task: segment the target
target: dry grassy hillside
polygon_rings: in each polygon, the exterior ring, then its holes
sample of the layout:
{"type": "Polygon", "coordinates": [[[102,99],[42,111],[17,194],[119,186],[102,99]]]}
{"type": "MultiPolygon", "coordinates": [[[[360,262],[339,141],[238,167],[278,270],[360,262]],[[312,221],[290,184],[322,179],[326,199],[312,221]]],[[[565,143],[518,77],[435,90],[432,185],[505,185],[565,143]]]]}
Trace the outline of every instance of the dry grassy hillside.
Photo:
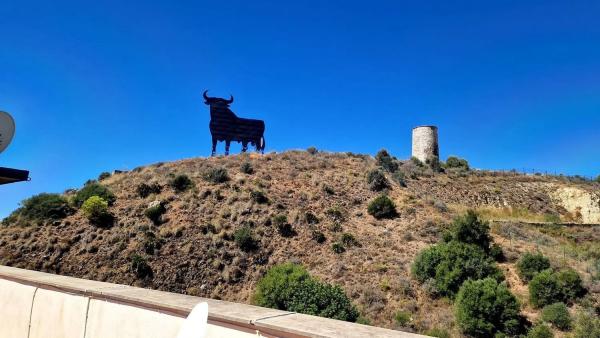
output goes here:
{"type": "MultiPolygon", "coordinates": [[[[378,166],[371,156],[290,151],[278,154],[199,158],[152,165],[113,175],[100,181],[117,196],[110,210],[115,220],[112,227],[93,226],[79,210],[63,219],[31,225],[6,220],[0,230],[0,264],[110,282],[136,285],[151,288],[239,302],[250,302],[256,283],[271,265],[289,261],[301,262],[314,275],[323,280],[341,285],[366,318],[374,325],[398,328],[393,315],[400,310],[409,312],[411,319],[403,328],[421,332],[434,327],[444,328],[457,335],[450,302],[445,299],[431,299],[410,276],[410,265],[420,250],[438,241],[453,216],[469,208],[477,209],[485,218],[508,221],[493,223],[492,230],[495,239],[503,248],[508,259],[502,266],[512,289],[522,301],[524,311],[532,320],[539,314],[527,304],[527,288],[514,277],[514,262],[522,252],[540,249],[554,259],[553,263],[577,267],[589,287],[593,289],[591,261],[600,255],[598,226],[586,225],[561,226],[551,225],[525,225],[522,221],[575,223],[594,219],[594,205],[564,205],[556,191],[566,188],[576,189],[593,201],[600,193],[599,185],[594,183],[576,183],[557,177],[471,172],[433,173],[424,169],[414,174],[408,163],[405,188],[387,173],[391,187],[387,195],[396,203],[399,217],[388,220],[377,220],[367,213],[367,204],[380,193],[371,191],[366,181],[366,173],[378,166]],[[234,239],[235,230],[248,226],[257,242],[254,250],[242,251],[234,239]],[[135,254],[146,261],[152,270],[152,277],[140,278],[133,273],[131,257],[135,254]],[[167,209],[160,222],[154,224],[144,214],[152,201],[161,201],[167,209]],[[167,184],[177,174],[185,174],[193,180],[193,188],[178,193],[167,184]],[[229,178],[226,183],[213,183],[203,178],[205,174],[214,168],[226,168],[229,178]],[[141,198],[136,189],[141,183],[156,183],[162,187],[161,192],[141,198]],[[285,215],[293,230],[286,237],[279,232],[273,221],[278,215],[285,215]],[[332,249],[333,242],[342,242],[343,235],[346,239],[345,252],[335,253],[332,249]],[[249,175],[239,168],[248,161],[254,170],[249,175]],[[260,204],[256,192],[262,192],[269,201],[260,204]],[[320,231],[327,239],[321,244],[314,237],[320,231]],[[357,242],[348,241],[353,236],[357,242]]],[[[598,302],[598,294],[591,293],[591,302],[598,302]]]]}

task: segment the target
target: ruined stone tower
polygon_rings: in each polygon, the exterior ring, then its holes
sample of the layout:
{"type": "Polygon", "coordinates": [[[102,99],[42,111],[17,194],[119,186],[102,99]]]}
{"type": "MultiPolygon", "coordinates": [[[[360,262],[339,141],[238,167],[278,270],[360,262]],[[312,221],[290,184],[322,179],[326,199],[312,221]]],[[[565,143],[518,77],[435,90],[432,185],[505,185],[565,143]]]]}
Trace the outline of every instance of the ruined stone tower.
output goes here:
{"type": "Polygon", "coordinates": [[[412,129],[412,156],[415,157],[424,163],[432,160],[439,161],[438,129],[436,126],[419,126],[412,129]]]}

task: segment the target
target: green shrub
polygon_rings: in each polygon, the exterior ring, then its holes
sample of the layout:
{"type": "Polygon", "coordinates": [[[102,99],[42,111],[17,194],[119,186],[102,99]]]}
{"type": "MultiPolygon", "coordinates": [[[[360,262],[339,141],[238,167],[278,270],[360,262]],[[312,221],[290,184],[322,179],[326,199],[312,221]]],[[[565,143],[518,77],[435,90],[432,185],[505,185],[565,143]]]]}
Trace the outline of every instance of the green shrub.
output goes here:
{"type": "Polygon", "coordinates": [[[401,311],[397,311],[394,315],[394,320],[396,324],[403,327],[408,325],[410,323],[411,319],[411,314],[410,312],[399,310],[401,311]]]}
{"type": "Polygon", "coordinates": [[[361,246],[357,239],[352,234],[348,233],[343,233],[341,237],[341,241],[343,245],[348,246],[355,246],[359,247],[361,246]]]}
{"type": "Polygon", "coordinates": [[[318,224],[320,221],[318,217],[314,214],[311,212],[306,212],[304,216],[306,223],[311,225],[314,224],[318,224]]]}
{"type": "Polygon", "coordinates": [[[503,276],[501,272],[497,267],[493,259],[486,254],[482,249],[475,245],[453,241],[451,242],[438,244],[422,251],[418,254],[412,266],[412,271],[413,275],[419,282],[423,283],[433,279],[435,288],[440,295],[453,298],[463,282],[469,279],[481,279],[489,277],[499,281],[503,280],[503,276]]]}
{"type": "Polygon", "coordinates": [[[254,239],[252,235],[252,231],[249,227],[245,226],[240,228],[234,232],[234,241],[242,251],[249,251],[253,250],[257,247],[257,243],[255,239],[254,239]]]}
{"type": "Polygon", "coordinates": [[[490,245],[492,241],[491,237],[489,234],[489,223],[480,219],[477,214],[472,210],[468,210],[466,214],[456,217],[454,220],[449,233],[445,235],[445,240],[449,241],[453,240],[469,244],[473,244],[478,246],[487,253],[490,253],[491,248],[490,245]]]}
{"type": "Polygon", "coordinates": [[[77,192],[73,199],[74,204],[78,207],[82,206],[82,204],[92,196],[96,196],[100,197],[107,202],[109,206],[113,204],[116,199],[115,195],[106,187],[97,183],[93,182],[85,185],[84,187],[77,192]]]}
{"type": "Polygon", "coordinates": [[[159,224],[161,221],[161,217],[166,211],[166,207],[165,209],[164,203],[160,202],[156,203],[155,201],[154,203],[153,203],[146,209],[144,213],[147,218],[151,220],[154,224],[159,224]]]}
{"type": "Polygon", "coordinates": [[[290,263],[273,266],[258,283],[254,298],[256,304],[262,306],[307,314],[348,321],[356,321],[359,313],[340,287],[321,282],[312,278],[302,266],[290,263]]]}
{"type": "Polygon", "coordinates": [[[392,176],[393,180],[397,182],[401,187],[406,187],[406,176],[404,172],[400,171],[397,171],[392,174],[392,176]]]}
{"type": "Polygon", "coordinates": [[[277,225],[277,228],[280,235],[284,237],[292,237],[296,235],[297,233],[294,229],[292,225],[286,222],[286,223],[281,224],[277,225]]]}
{"type": "Polygon", "coordinates": [[[445,164],[445,168],[456,168],[460,169],[469,170],[469,166],[468,162],[464,159],[459,158],[454,156],[449,156],[451,157],[448,157],[445,164]]]}
{"type": "Polygon", "coordinates": [[[556,272],[557,280],[561,290],[562,300],[567,303],[569,303],[578,298],[584,295],[586,291],[582,284],[582,280],[579,274],[575,270],[568,268],[566,268],[556,272]]]}
{"type": "Polygon", "coordinates": [[[457,323],[463,333],[476,337],[492,337],[498,333],[512,336],[523,332],[523,319],[520,315],[520,306],[514,295],[512,295],[504,283],[498,283],[495,279],[489,278],[479,280],[469,280],[464,283],[460,289],[456,298],[455,309],[457,323]]]}
{"type": "Polygon", "coordinates": [[[170,186],[177,192],[183,192],[187,190],[193,186],[193,182],[192,181],[188,176],[184,174],[180,174],[172,178],[169,182],[169,186],[170,186]]]}
{"type": "Polygon", "coordinates": [[[552,338],[555,336],[554,335],[551,329],[547,325],[543,324],[537,324],[529,330],[528,335],[527,333],[527,338],[552,338]]]}
{"type": "Polygon", "coordinates": [[[287,223],[288,223],[287,216],[283,214],[281,214],[273,217],[272,223],[277,227],[278,227],[287,223]]]}
{"type": "Polygon", "coordinates": [[[563,300],[559,283],[556,274],[549,269],[547,269],[535,275],[529,283],[529,296],[531,304],[535,307],[541,307],[558,302],[563,300]]]}
{"type": "Polygon", "coordinates": [[[250,192],[250,198],[257,203],[262,204],[264,204],[268,202],[269,201],[264,192],[260,191],[254,191],[254,190],[250,192]]]}
{"type": "Polygon", "coordinates": [[[578,314],[575,322],[574,329],[574,333],[573,338],[600,338],[600,316],[591,312],[583,311],[578,314]]]}
{"type": "Polygon", "coordinates": [[[241,164],[240,170],[241,172],[249,175],[253,173],[254,171],[254,170],[250,162],[245,162],[241,164]]]}
{"type": "Polygon", "coordinates": [[[567,307],[564,303],[560,302],[545,306],[542,311],[541,318],[544,321],[551,323],[558,328],[562,330],[569,330],[572,324],[572,320],[567,307]]]}
{"type": "Polygon", "coordinates": [[[370,202],[367,209],[368,213],[377,219],[390,219],[394,218],[398,216],[398,214],[396,210],[395,205],[392,200],[388,197],[384,195],[380,195],[370,202]]]}
{"type": "Polygon", "coordinates": [[[309,146],[306,150],[309,154],[314,155],[318,153],[318,151],[316,147],[312,146],[310,148],[309,146]]]}
{"type": "Polygon", "coordinates": [[[131,255],[131,267],[132,271],[138,279],[143,279],[147,277],[152,277],[153,273],[152,270],[145,257],[137,254],[131,255]]]}
{"type": "Polygon", "coordinates": [[[398,164],[390,155],[385,149],[381,149],[376,155],[375,158],[377,165],[381,167],[385,170],[392,173],[398,170],[398,164]]]}
{"type": "Polygon", "coordinates": [[[336,242],[332,243],[332,251],[337,254],[341,254],[341,253],[345,252],[345,248],[343,244],[339,242],[336,242]]]}
{"type": "Polygon", "coordinates": [[[58,194],[41,193],[24,200],[21,203],[21,207],[16,210],[6,219],[6,223],[12,223],[18,220],[33,221],[55,220],[64,218],[69,215],[72,211],[68,204],[68,202],[65,198],[58,194]]]}
{"type": "Polygon", "coordinates": [[[323,185],[322,188],[325,193],[329,195],[334,195],[335,193],[335,191],[331,186],[327,185],[323,185]]]}
{"type": "Polygon", "coordinates": [[[159,250],[162,246],[163,242],[161,239],[157,238],[154,232],[148,231],[145,234],[143,242],[143,246],[144,250],[147,254],[152,255],[155,253],[155,250],[159,250]]]}
{"type": "Polygon", "coordinates": [[[142,183],[138,185],[136,189],[137,193],[141,198],[145,198],[151,194],[158,194],[162,191],[162,187],[157,183],[145,184],[147,183],[142,183]]]}
{"type": "Polygon", "coordinates": [[[217,184],[219,183],[223,183],[229,180],[228,171],[224,168],[215,168],[208,170],[204,175],[204,179],[208,181],[209,182],[217,184]]]}
{"type": "Polygon", "coordinates": [[[112,221],[112,216],[108,210],[108,202],[101,197],[97,196],[92,196],[86,200],[81,207],[81,209],[86,217],[92,224],[100,226],[108,226],[112,221]]]}
{"type": "Polygon", "coordinates": [[[326,237],[325,236],[321,231],[315,230],[313,230],[311,235],[312,239],[316,241],[318,243],[323,243],[326,241],[326,237]]]}
{"type": "Polygon", "coordinates": [[[110,177],[112,175],[108,172],[102,172],[98,177],[98,181],[101,181],[110,177]]]}
{"type": "Polygon", "coordinates": [[[381,191],[390,187],[390,184],[381,170],[376,169],[368,172],[367,177],[367,182],[370,190],[375,191],[381,191]]]}
{"type": "Polygon", "coordinates": [[[526,282],[530,281],[536,274],[549,268],[550,268],[550,260],[541,253],[531,253],[527,252],[519,259],[516,265],[517,272],[521,279],[526,282]]]}

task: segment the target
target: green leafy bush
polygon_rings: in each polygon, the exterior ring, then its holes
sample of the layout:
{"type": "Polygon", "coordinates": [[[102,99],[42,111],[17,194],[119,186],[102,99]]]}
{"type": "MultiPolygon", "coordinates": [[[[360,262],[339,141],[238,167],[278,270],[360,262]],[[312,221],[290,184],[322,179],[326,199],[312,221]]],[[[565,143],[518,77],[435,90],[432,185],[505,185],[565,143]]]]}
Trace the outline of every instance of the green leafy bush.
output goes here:
{"type": "Polygon", "coordinates": [[[381,191],[390,187],[390,185],[384,174],[381,170],[376,169],[368,172],[367,177],[367,182],[370,190],[375,191],[381,191]]]}
{"type": "Polygon", "coordinates": [[[212,183],[218,184],[219,183],[223,183],[229,180],[228,171],[224,168],[215,168],[208,170],[204,175],[204,179],[212,183]]]}
{"type": "Polygon", "coordinates": [[[240,170],[241,172],[249,175],[253,173],[254,171],[254,170],[250,162],[245,162],[240,166],[240,170]]]}
{"type": "Polygon", "coordinates": [[[492,240],[489,234],[489,223],[480,219],[477,213],[472,210],[468,210],[464,215],[455,218],[449,232],[445,236],[445,241],[450,241],[454,240],[460,242],[479,246],[485,253],[490,253],[492,240]]]}
{"type": "Polygon", "coordinates": [[[234,240],[240,249],[247,252],[253,250],[257,247],[257,243],[255,239],[254,239],[252,235],[252,231],[249,227],[245,226],[240,228],[234,232],[234,240]]]}
{"type": "Polygon", "coordinates": [[[591,312],[585,311],[581,311],[578,315],[575,322],[574,329],[574,333],[573,338],[600,338],[600,317],[596,314],[591,312]]]}
{"type": "Polygon", "coordinates": [[[361,245],[355,237],[355,236],[349,233],[343,233],[341,237],[341,241],[343,245],[348,246],[355,246],[360,247],[361,245]]]}
{"type": "Polygon", "coordinates": [[[286,215],[282,214],[281,214],[273,217],[272,223],[277,227],[278,227],[287,223],[288,222],[287,217],[286,215]]]}
{"type": "Polygon", "coordinates": [[[183,192],[189,189],[193,186],[193,182],[192,181],[188,176],[184,174],[180,174],[172,178],[169,182],[169,186],[170,186],[177,192],[183,192]]]}
{"type": "Polygon", "coordinates": [[[316,241],[318,243],[324,243],[326,240],[326,238],[322,231],[314,230],[311,235],[312,239],[316,241]]]}
{"type": "Polygon", "coordinates": [[[61,219],[69,215],[72,211],[68,204],[68,202],[65,198],[58,194],[54,194],[42,193],[21,201],[21,207],[14,211],[4,222],[12,224],[12,223],[24,221],[40,221],[61,219]]]}
{"type": "Polygon", "coordinates": [[[339,242],[335,242],[333,243],[332,244],[332,251],[337,254],[340,254],[346,251],[346,250],[343,244],[339,242]]]}
{"type": "Polygon", "coordinates": [[[166,212],[166,208],[162,202],[156,201],[151,204],[145,211],[145,216],[149,219],[155,224],[160,224],[161,222],[161,216],[166,212]]]}
{"type": "Polygon", "coordinates": [[[519,259],[516,265],[517,272],[521,279],[526,282],[530,281],[536,274],[540,272],[550,268],[550,260],[541,253],[531,253],[527,252],[519,259]]]}
{"type": "Polygon", "coordinates": [[[115,195],[106,187],[95,182],[91,182],[93,183],[86,184],[83,188],[79,190],[73,198],[73,203],[78,207],[82,206],[82,204],[92,196],[96,196],[100,197],[107,202],[109,206],[113,204],[116,199],[115,195]]]}
{"type": "Polygon", "coordinates": [[[551,323],[558,328],[562,330],[569,330],[572,324],[572,320],[567,307],[564,303],[560,302],[545,306],[542,311],[541,318],[544,321],[551,323]]]}
{"type": "Polygon", "coordinates": [[[459,158],[454,156],[451,156],[447,158],[445,165],[446,168],[455,168],[460,169],[469,170],[469,166],[468,162],[464,159],[459,158]]]}
{"type": "Polygon", "coordinates": [[[395,205],[391,199],[385,195],[380,195],[370,202],[367,209],[368,213],[377,219],[390,219],[394,218],[398,216],[398,214],[396,210],[395,205]]]}
{"type": "Polygon", "coordinates": [[[531,328],[527,334],[527,338],[551,338],[555,337],[550,327],[542,323],[543,324],[538,324],[531,328]]]}
{"type": "Polygon", "coordinates": [[[498,333],[512,336],[523,332],[523,319],[520,315],[520,307],[518,302],[514,295],[512,295],[504,283],[498,283],[494,278],[486,278],[479,280],[468,280],[461,287],[456,298],[455,308],[456,318],[458,325],[465,334],[475,337],[492,337],[498,333]]]}
{"type": "Polygon", "coordinates": [[[306,212],[304,216],[306,223],[311,225],[316,224],[318,224],[320,221],[318,217],[316,215],[311,212],[306,212]]]}
{"type": "Polygon", "coordinates": [[[164,240],[159,239],[154,232],[148,231],[146,233],[145,231],[144,239],[142,243],[144,250],[147,254],[151,255],[155,254],[155,251],[160,249],[162,247],[163,241],[164,240]]]}
{"type": "Polygon", "coordinates": [[[553,272],[550,268],[535,275],[529,284],[529,296],[531,304],[535,307],[541,307],[559,302],[569,303],[581,296],[585,293],[582,283],[581,278],[578,273],[571,269],[565,269],[558,272],[553,272]]]}
{"type": "Polygon", "coordinates": [[[97,196],[92,196],[86,200],[81,207],[84,214],[91,223],[98,226],[109,226],[112,222],[112,216],[108,210],[109,203],[101,197],[97,196]]]}
{"type": "Polygon", "coordinates": [[[137,278],[142,279],[153,276],[153,272],[145,257],[137,254],[131,255],[131,271],[135,274],[137,278]]]}
{"type": "Polygon", "coordinates": [[[376,154],[375,158],[377,165],[381,167],[385,170],[392,173],[398,170],[398,163],[390,155],[385,149],[382,149],[376,154]]]}
{"type": "Polygon", "coordinates": [[[501,272],[497,267],[493,259],[489,256],[478,246],[454,241],[438,244],[424,250],[419,253],[414,262],[412,268],[413,275],[419,282],[424,283],[430,279],[434,281],[435,288],[440,295],[453,298],[463,282],[469,279],[481,279],[489,277],[499,281],[503,280],[503,276],[501,272]]]}
{"type": "Polygon", "coordinates": [[[405,311],[399,310],[401,311],[397,311],[394,315],[394,320],[396,324],[403,327],[408,325],[410,323],[411,319],[411,313],[407,311],[405,311]]]}
{"type": "Polygon", "coordinates": [[[302,266],[290,263],[278,265],[271,268],[263,278],[258,283],[254,299],[257,305],[307,314],[348,321],[355,321],[358,317],[358,311],[340,287],[321,282],[311,277],[302,266]]]}
{"type": "Polygon", "coordinates": [[[137,186],[136,190],[138,194],[141,198],[145,198],[151,194],[158,194],[162,191],[162,187],[157,183],[145,184],[147,183],[142,183],[137,186]]]}

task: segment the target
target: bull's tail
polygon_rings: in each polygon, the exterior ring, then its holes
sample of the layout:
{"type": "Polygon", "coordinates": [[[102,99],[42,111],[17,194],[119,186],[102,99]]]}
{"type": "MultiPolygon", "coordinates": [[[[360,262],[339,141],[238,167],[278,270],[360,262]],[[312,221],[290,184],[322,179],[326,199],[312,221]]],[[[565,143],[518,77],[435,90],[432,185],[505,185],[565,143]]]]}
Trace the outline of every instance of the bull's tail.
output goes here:
{"type": "Polygon", "coordinates": [[[264,154],[264,150],[266,145],[266,142],[264,136],[261,136],[260,144],[260,148],[261,154],[264,154]]]}

